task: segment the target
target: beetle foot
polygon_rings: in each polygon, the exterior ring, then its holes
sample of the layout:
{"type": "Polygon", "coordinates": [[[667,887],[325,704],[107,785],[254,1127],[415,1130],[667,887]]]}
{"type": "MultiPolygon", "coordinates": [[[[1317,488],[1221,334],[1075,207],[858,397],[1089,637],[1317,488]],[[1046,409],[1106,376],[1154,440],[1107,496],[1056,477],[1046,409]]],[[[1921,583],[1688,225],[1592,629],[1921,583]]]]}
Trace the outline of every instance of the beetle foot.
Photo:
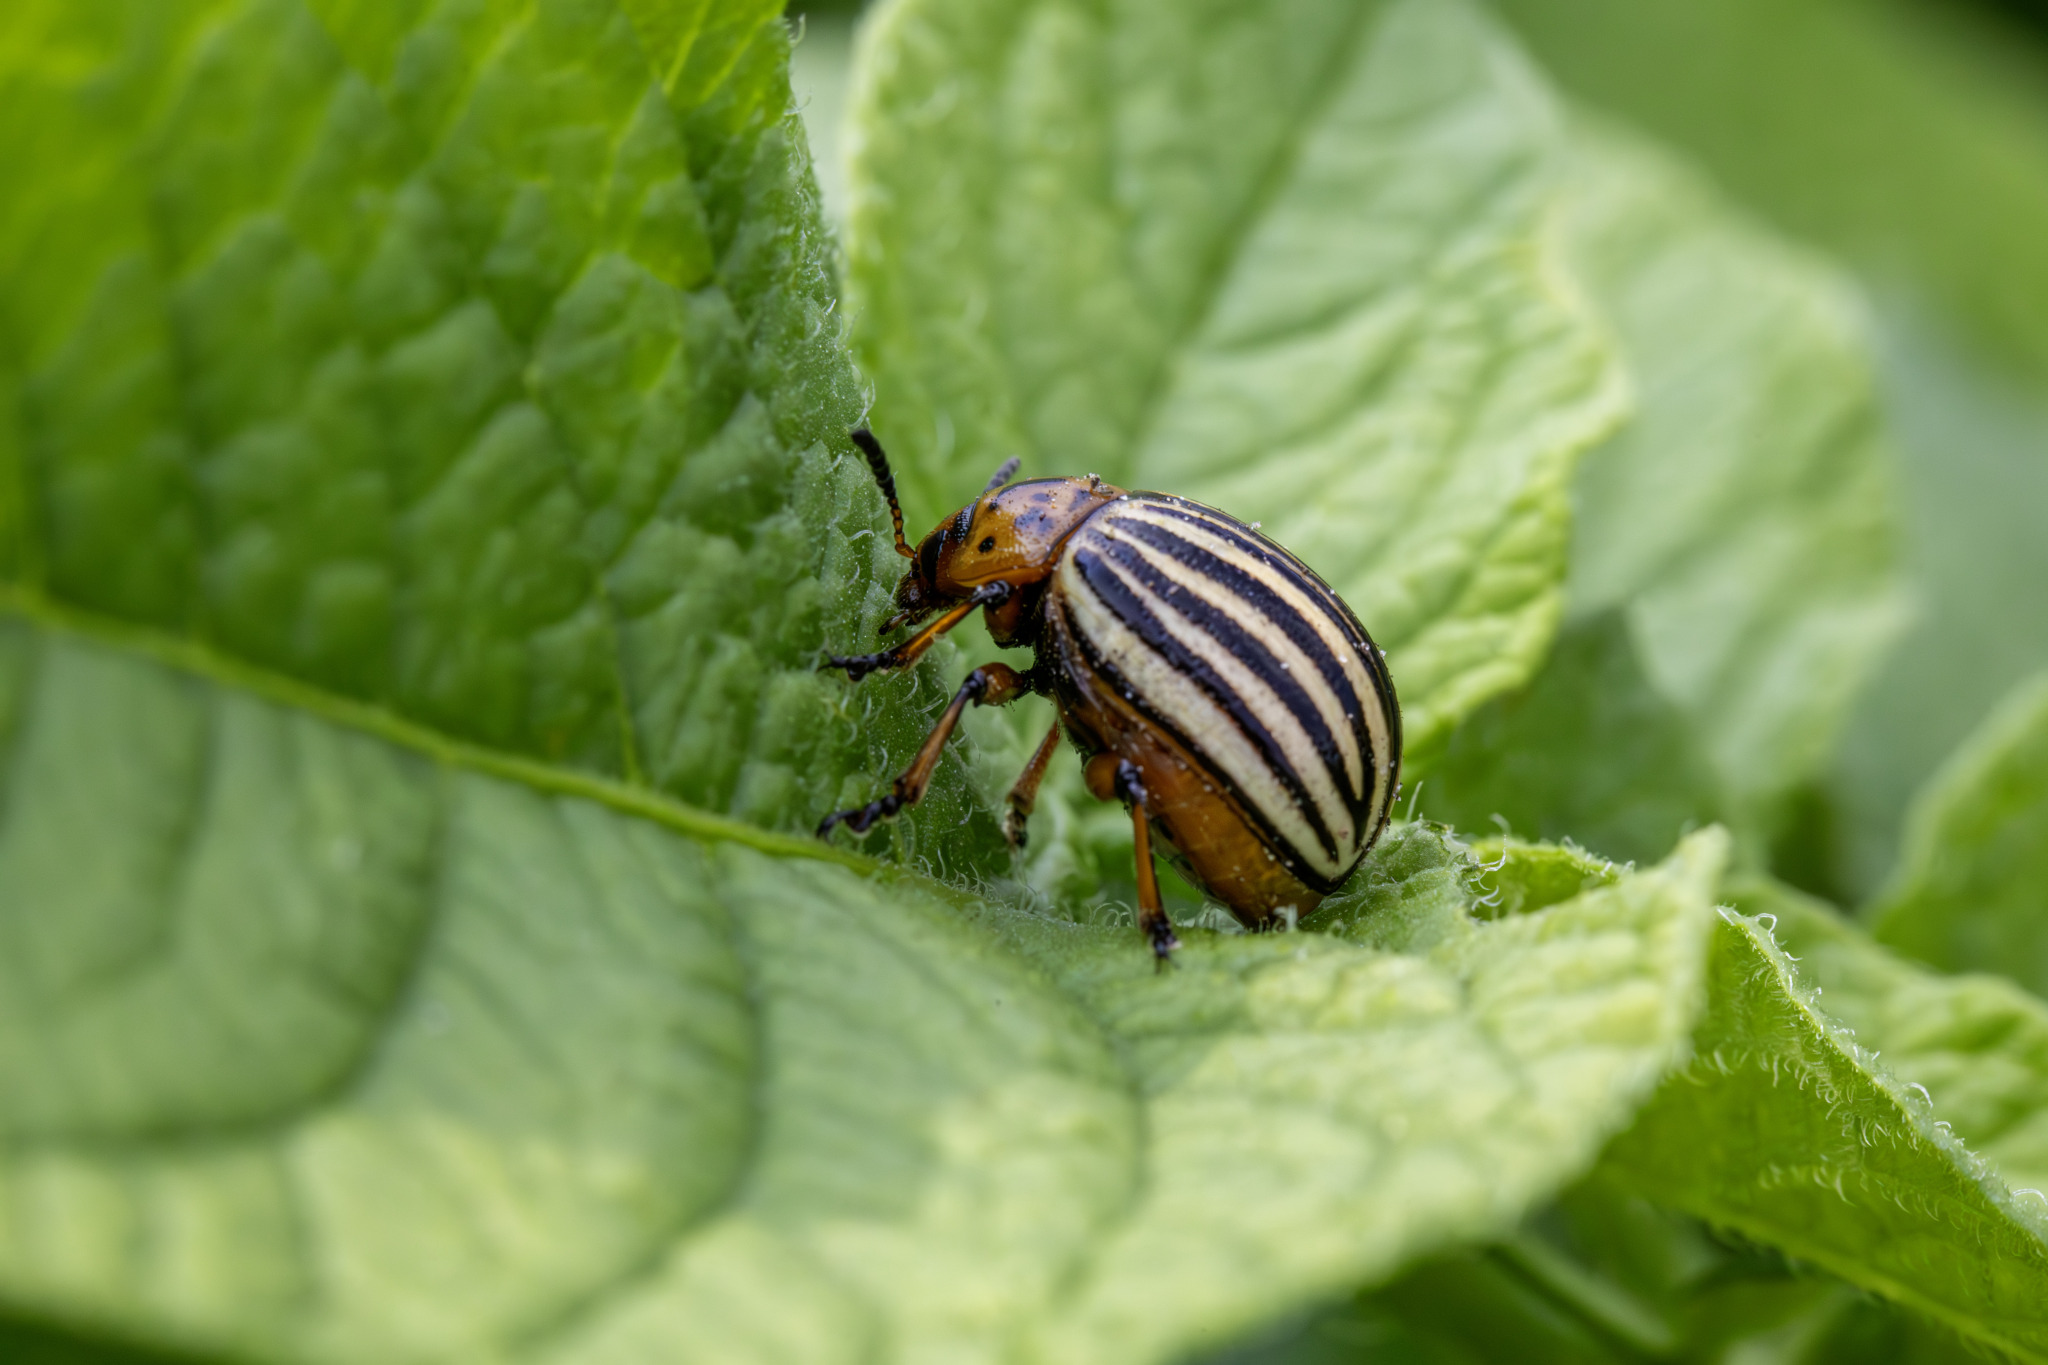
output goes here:
{"type": "Polygon", "coordinates": [[[1162,913],[1152,922],[1144,926],[1150,945],[1155,956],[1155,972],[1163,973],[1172,963],[1172,953],[1182,946],[1174,932],[1171,921],[1162,913]]]}
{"type": "Polygon", "coordinates": [[[878,653],[850,656],[829,656],[819,669],[844,668],[850,682],[859,682],[870,673],[895,666],[900,661],[894,651],[883,651],[878,653]]]}
{"type": "Polygon", "coordinates": [[[892,792],[863,806],[834,812],[825,817],[818,827],[817,834],[820,838],[828,838],[834,827],[843,824],[857,835],[865,835],[877,822],[894,817],[905,803],[899,794],[892,792]]]}

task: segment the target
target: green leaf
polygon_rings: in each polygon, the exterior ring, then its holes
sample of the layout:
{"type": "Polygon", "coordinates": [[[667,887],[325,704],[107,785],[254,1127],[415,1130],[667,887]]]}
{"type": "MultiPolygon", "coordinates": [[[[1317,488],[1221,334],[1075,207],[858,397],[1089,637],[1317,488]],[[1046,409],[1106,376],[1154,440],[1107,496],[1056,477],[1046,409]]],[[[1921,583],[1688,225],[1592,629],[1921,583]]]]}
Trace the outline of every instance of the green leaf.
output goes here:
{"type": "MultiPolygon", "coordinates": [[[[839,336],[811,184],[786,114],[786,36],[773,4],[438,8],[282,0],[135,6],[34,2],[0,14],[0,99],[13,127],[0,154],[0,490],[0,563],[30,595],[162,630],[465,739],[614,776],[758,822],[800,829],[894,774],[940,699],[935,671],[850,691],[814,670],[822,645],[851,649],[884,611],[895,560],[874,540],[881,504],[845,440],[862,400],[839,336]]],[[[929,840],[905,828],[905,851],[964,857],[992,832],[953,762],[942,767],[929,840]]]]}
{"type": "Polygon", "coordinates": [[[870,18],[855,79],[848,251],[862,362],[876,381],[878,432],[899,451],[916,516],[937,517],[957,506],[1003,456],[1021,453],[1031,474],[1084,473],[1193,496],[1257,523],[1324,574],[1390,652],[1415,772],[1470,709],[1528,676],[1549,644],[1560,608],[1571,466],[1621,415],[1619,371],[1559,262],[1548,228],[1560,183],[1563,127],[1541,80],[1489,24],[1456,0],[1242,6],[1138,5],[1100,12],[1062,4],[896,0],[870,18]]]}
{"type": "Polygon", "coordinates": [[[1896,284],[1904,283],[2037,376],[2048,366],[2048,319],[2030,302],[2048,293],[2048,262],[2038,247],[2048,228],[2048,102],[2040,84],[2041,58],[2026,34],[1976,11],[1933,3],[1872,5],[1832,0],[1791,10],[1767,0],[1678,0],[1647,7],[1624,0],[1493,0],[1560,83],[1599,107],[1625,116],[1700,160],[1716,180],[1793,232],[1896,284]]]}
{"type": "Polygon", "coordinates": [[[1640,393],[1636,420],[1589,455],[1579,472],[1570,592],[1574,616],[1623,609],[1650,679],[1686,714],[1738,811],[1768,805],[1820,771],[1860,684],[1902,621],[1890,460],[1876,396],[1875,366],[1859,298],[1847,278],[1730,211],[1702,184],[1648,145],[1597,125],[1583,128],[1570,220],[1571,260],[1615,324],[1640,393]]]}
{"type": "Polygon", "coordinates": [[[1876,401],[1873,362],[1855,291],[1833,268],[1788,247],[1733,211],[1663,153],[1608,126],[1582,122],[1566,224],[1571,265],[1613,322],[1638,391],[1635,419],[1588,455],[1577,473],[1568,638],[1525,694],[1494,704],[1460,735],[1427,803],[1431,813],[1476,828],[1497,810],[1520,830],[1553,838],[1569,834],[1618,857],[1657,857],[1687,823],[1729,817],[1744,831],[1768,833],[1783,823],[1789,796],[1822,773],[1858,688],[1903,621],[1888,456],[1876,401]]]}
{"type": "Polygon", "coordinates": [[[1876,937],[1904,953],[1944,969],[2002,973],[2038,992],[2048,991],[2048,673],[2024,681],[1958,750],[1917,800],[1895,881],[1872,911],[1876,937]]]}
{"type": "Polygon", "coordinates": [[[1487,830],[1498,820],[1532,837],[1575,840],[1622,859],[1654,860],[1689,823],[1717,814],[1727,803],[1717,776],[1686,716],[1645,675],[1626,615],[1609,611],[1566,626],[1542,671],[1527,687],[1483,707],[1454,734],[1441,761],[1423,785],[1416,801],[1430,816],[1466,830],[1487,830]]]}
{"type": "Polygon", "coordinates": [[[1326,912],[1332,936],[1242,938],[1176,974],[1162,991],[1121,943],[1051,964],[1060,983],[1106,1023],[1133,1066],[1159,1156],[1142,1198],[1095,1254],[1096,1278],[1041,1336],[1046,1360],[1161,1358],[1258,1321],[1261,1315],[1383,1277],[1423,1249],[1496,1231],[1587,1160],[1667,1066],[1696,1006],[1694,970],[1710,887],[1726,854],[1719,832],[1696,836],[1660,868],[1521,919],[1480,924],[1463,913],[1465,856],[1429,830],[1414,828],[1391,840],[1370,875],[1326,912]],[[1311,1049],[1317,1035],[1350,1037],[1347,1046],[1311,1049]],[[1291,1288],[1283,1300],[1258,1283],[1269,1275],[1291,1288]]]}
{"type": "Polygon", "coordinates": [[[1667,865],[1509,921],[1471,920],[1465,851],[1421,826],[1403,830],[1325,935],[1190,938],[1174,972],[1159,977],[1125,925],[1089,927],[864,878],[831,849],[694,812],[630,788],[454,741],[272,676],[220,680],[217,658],[154,635],[76,633],[17,620],[0,629],[8,788],[0,834],[0,1009],[0,1298],[88,1331],[261,1359],[910,1359],[1164,1360],[1463,1238],[1494,1234],[1587,1163],[1676,1055],[1692,1022],[1722,840],[1701,835],[1667,865]]]}
{"type": "Polygon", "coordinates": [[[1505,1360],[1582,1365],[1627,1365],[1645,1360],[1739,1360],[1760,1365],[1934,1365],[1982,1358],[1951,1333],[1923,1317],[1870,1296],[1836,1278],[1632,1196],[1609,1172],[1597,1170],[1505,1241],[1429,1259],[1389,1283],[1210,1358],[1203,1365],[1351,1365],[1362,1358],[1433,1365],[1486,1365],[1505,1360]]]}
{"type": "MultiPolygon", "coordinates": [[[[1424,1260],[1394,1280],[1210,1365],[1293,1365],[1353,1359],[1361,1340],[1435,1361],[1718,1359],[1739,1348],[1743,1358],[1786,1362],[1968,1360],[1977,1355],[1928,1319],[1857,1294],[1840,1281],[1742,1238],[1731,1240],[1647,1200],[1628,1185],[1670,1199],[1664,1175],[1648,1184],[1624,1162],[1606,1162],[1501,1242],[1424,1260]]],[[[1796,958],[1798,976],[1826,1012],[1812,1021],[1845,1045],[1850,1027],[1867,1077],[1845,1089],[1778,1040],[1779,1089],[1807,1089],[1818,1132],[1868,1133],[1878,1146],[1902,1144],[1871,1121],[1872,1086],[1923,1098],[1916,1125],[1954,1134],[1990,1164],[2021,1205],[2048,1208],[2048,1047],[2048,1005],[1998,977],[1946,977],[1895,956],[1819,901],[1765,877],[1741,876],[1722,889],[1796,958]]],[[[1891,1239],[1912,1238],[1894,1264],[1963,1260],[1959,1274],[1981,1265],[1985,1251],[1940,1243],[1973,1230],[1940,1226],[1949,1206],[1920,1173],[1909,1186],[1903,1163],[1816,1163],[1810,1139],[1787,1143],[1783,1126],[1767,1122],[1718,1175],[1738,1174],[1748,1143],[1775,1146],[1755,1173],[1768,1192],[1766,1208],[1797,1213],[1796,1186],[1843,1176],[1819,1203],[1890,1204],[1891,1239]]],[[[1525,913],[1615,878],[1613,866],[1572,850],[1496,839],[1475,846],[1488,896],[1504,914],[1525,913]]],[[[1757,1067],[1714,1031],[1746,1003],[1760,1019],[1758,990],[1746,1002],[1718,999],[1698,1045],[1708,1049],[1692,1083],[1722,1072],[1702,1109],[1718,1125],[1705,1133],[1664,1132],[1673,1163],[1692,1162],[1785,1101],[1775,1095],[1742,1109],[1727,1074],[1757,1067]]],[[[1729,1219],[1727,1201],[1679,1198],[1710,1218],[1808,1255],[1816,1251],[1812,1237],[1787,1238],[1784,1220],[1729,1219]]],[[[1883,1292],[1889,1286],[1870,1277],[1869,1242],[1838,1234],[1815,1258],[1883,1292]],[[1863,1261],[1861,1274],[1843,1267],[1843,1253],[1863,1261]]]]}
{"type": "Polygon", "coordinates": [[[1613,884],[1627,870],[1571,845],[1534,844],[1505,836],[1477,841],[1471,846],[1480,871],[1476,887],[1484,893],[1478,903],[1485,918],[1499,918],[1530,913],[1576,897],[1594,888],[1613,884]]]}
{"type": "Polygon", "coordinates": [[[1827,248],[1855,267],[1879,305],[1885,407],[1894,424],[1910,571],[1921,609],[1852,717],[1825,787],[1829,847],[1806,850],[1854,900],[1877,894],[1893,867],[1912,796],[2005,691],[2048,663],[2048,614],[2036,609],[2037,586],[2048,579],[2048,539],[2040,536],[2037,509],[2048,504],[2048,313],[2035,304],[2048,290],[2048,66],[2033,35],[1990,10],[1919,0],[1877,4],[1830,0],[1790,8],[1767,0],[1495,0],[1558,82],[1598,108],[1629,119],[1698,160],[1720,186],[1800,240],[1827,248]]]}
{"type": "Polygon", "coordinates": [[[2008,1186],[2048,1206],[2048,1003],[2002,977],[1978,974],[1945,976],[1895,954],[1821,903],[1774,882],[1744,880],[1727,888],[1746,913],[1775,915],[1777,940],[1797,956],[1801,977],[1813,982],[1828,1014],[1849,1027],[1898,1079],[1925,1091],[1939,1116],[1972,1151],[1988,1159],[2008,1186]]]}
{"type": "Polygon", "coordinates": [[[2048,614],[2036,610],[2039,585],[2048,581],[2048,537],[2041,536],[2038,512],[2048,498],[2048,375],[2027,386],[1997,372],[1930,320],[1895,312],[1887,321],[1887,407],[1898,416],[1914,587],[1921,600],[1917,621],[1882,668],[1846,733],[1827,791],[1837,810],[1840,901],[1867,901],[1881,894],[1896,871],[1914,798],[2006,693],[2048,665],[2048,614]]]}
{"type": "Polygon", "coordinates": [[[1694,1061],[1674,1074],[1603,1158],[1603,1164],[1645,1195],[1799,1258],[1942,1322],[1969,1341],[2027,1359],[2048,1359],[2048,1206],[2033,1193],[2016,1197],[1981,1158],[1964,1147],[1921,1092],[1896,1079],[1822,1008],[1762,922],[1725,911],[1709,949],[1709,1006],[1694,1039],[1694,1061]]]}

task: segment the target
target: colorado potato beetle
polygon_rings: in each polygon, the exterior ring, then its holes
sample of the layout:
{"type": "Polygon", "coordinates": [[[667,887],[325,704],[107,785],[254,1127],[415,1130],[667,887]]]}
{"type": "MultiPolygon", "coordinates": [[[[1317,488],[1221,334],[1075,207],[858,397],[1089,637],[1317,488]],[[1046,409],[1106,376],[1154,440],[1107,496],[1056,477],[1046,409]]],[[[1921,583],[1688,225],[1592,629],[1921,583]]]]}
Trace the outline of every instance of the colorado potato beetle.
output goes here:
{"type": "Polygon", "coordinates": [[[1401,733],[1398,701],[1381,652],[1344,602],[1308,567],[1255,529],[1215,509],[1171,495],[1116,488],[1093,476],[1010,482],[1020,462],[1006,460],[979,497],[944,520],[914,549],[907,543],[891,468],[879,443],[863,428],[850,435],[869,463],[891,512],[897,553],[910,560],[882,634],[937,617],[889,650],[827,659],[856,682],[873,671],[906,667],[979,607],[998,646],[1032,648],[1035,661],[1022,673],[997,661],[972,670],[892,790],[865,806],[833,812],[818,827],[822,837],[841,823],[860,833],[919,800],[966,706],[1003,705],[1034,692],[1054,700],[1058,716],[1007,797],[1005,835],[1020,848],[1040,784],[1063,730],[1084,760],[1086,786],[1098,800],[1121,800],[1133,816],[1140,927],[1161,963],[1179,945],[1162,902],[1153,861],[1154,840],[1178,870],[1251,929],[1270,928],[1289,911],[1308,913],[1356,868],[1387,823],[1399,780],[1401,733]]]}

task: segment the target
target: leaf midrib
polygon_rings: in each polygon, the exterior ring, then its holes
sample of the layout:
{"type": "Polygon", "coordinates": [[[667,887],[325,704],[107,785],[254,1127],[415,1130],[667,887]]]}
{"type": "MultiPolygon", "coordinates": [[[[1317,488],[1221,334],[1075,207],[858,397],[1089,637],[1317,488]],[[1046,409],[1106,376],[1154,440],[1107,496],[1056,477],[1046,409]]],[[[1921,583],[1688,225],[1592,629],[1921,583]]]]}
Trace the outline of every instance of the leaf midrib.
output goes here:
{"type": "MultiPolygon", "coordinates": [[[[694,840],[737,844],[775,858],[802,858],[842,866],[862,875],[912,882],[951,901],[964,894],[918,874],[813,840],[767,830],[605,778],[478,746],[369,705],[226,656],[194,640],[71,608],[17,585],[0,584],[0,620],[10,619],[114,650],[410,750],[434,762],[443,773],[465,771],[515,782],[546,794],[590,800],[626,816],[647,819],[694,840]]],[[[547,1340],[576,1322],[599,1314],[622,1290],[653,1275],[687,1231],[704,1225],[736,1206],[759,1148],[759,1123],[723,1196],[665,1225],[633,1262],[578,1290],[544,1316],[515,1328],[508,1343],[516,1353],[547,1340]]],[[[170,1145],[220,1142],[224,1136],[272,1131],[348,1091],[379,1049],[373,1041],[334,1082],[282,1112],[196,1131],[129,1133],[114,1139],[67,1133],[66,1148],[89,1148],[111,1158],[170,1145]]],[[[323,1294],[320,1259],[307,1244],[300,1188],[288,1165],[279,1172],[293,1210],[292,1229],[308,1278],[305,1294],[316,1304],[323,1294]]],[[[759,1115],[763,1067],[752,1068],[749,1105],[759,1115]]],[[[746,999],[753,1000],[758,978],[749,963],[746,999]]]]}
{"type": "Polygon", "coordinates": [[[774,831],[678,801],[652,789],[482,746],[405,718],[384,707],[356,700],[225,654],[196,640],[71,607],[20,584],[0,584],[0,618],[11,617],[55,632],[92,642],[397,745],[446,767],[497,777],[549,794],[587,799],[624,814],[646,819],[695,839],[739,844],[775,858],[804,858],[841,865],[863,875],[912,880],[950,898],[960,893],[923,876],[814,839],[774,831]]]}

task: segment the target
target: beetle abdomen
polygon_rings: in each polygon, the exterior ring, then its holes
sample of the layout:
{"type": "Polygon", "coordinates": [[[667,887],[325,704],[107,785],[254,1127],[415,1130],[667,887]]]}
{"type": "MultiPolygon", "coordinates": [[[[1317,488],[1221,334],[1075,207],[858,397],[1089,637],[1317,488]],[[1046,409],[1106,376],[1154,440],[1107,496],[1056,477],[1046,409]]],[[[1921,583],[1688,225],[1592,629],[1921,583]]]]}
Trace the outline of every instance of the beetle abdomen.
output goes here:
{"type": "Polygon", "coordinates": [[[1328,892],[1355,867],[1385,822],[1398,778],[1400,734],[1397,702],[1379,651],[1344,603],[1305,565],[1240,522],[1201,504],[1158,494],[1135,493],[1096,512],[1070,538],[1056,577],[1063,632],[1081,648],[1091,668],[1228,786],[1267,844],[1308,887],[1328,892]]]}

